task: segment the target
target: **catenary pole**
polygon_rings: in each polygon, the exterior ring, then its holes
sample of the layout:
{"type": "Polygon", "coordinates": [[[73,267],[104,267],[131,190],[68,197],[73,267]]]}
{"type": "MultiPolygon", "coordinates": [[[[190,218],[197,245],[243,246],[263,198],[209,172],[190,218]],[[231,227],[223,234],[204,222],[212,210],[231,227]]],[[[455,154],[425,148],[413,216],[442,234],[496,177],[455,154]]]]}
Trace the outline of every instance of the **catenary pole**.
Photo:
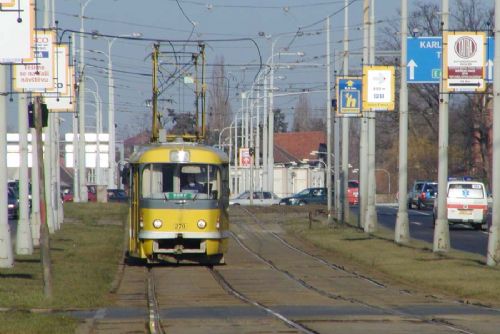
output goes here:
{"type": "Polygon", "coordinates": [[[330,17],[327,17],[326,24],[326,65],[327,69],[326,73],[327,89],[326,109],[327,117],[327,172],[327,200],[328,222],[330,225],[332,222],[332,186],[331,182],[332,180],[331,169],[332,161],[331,157],[332,149],[332,139],[331,106],[331,71],[330,48],[330,17]]]}
{"type": "MultiPolygon", "coordinates": [[[[368,163],[367,159],[368,149],[368,132],[367,113],[363,110],[361,121],[360,146],[359,153],[360,157],[359,180],[359,196],[360,202],[359,206],[360,215],[358,227],[364,228],[365,224],[367,207],[368,205],[368,163]]],[[[367,66],[369,59],[369,24],[368,26],[369,18],[369,14],[370,0],[364,0],[363,9],[363,57],[362,66],[367,66]]]]}
{"type": "MultiPolygon", "coordinates": [[[[10,227],[8,219],[8,211],[7,204],[8,200],[7,196],[8,192],[7,185],[7,132],[7,94],[0,94],[0,204],[0,268],[12,268],[14,265],[14,261],[11,236],[10,231],[10,227]]],[[[6,78],[7,80],[5,65],[0,65],[0,92],[3,93],[7,91],[6,78]]]]}
{"type": "Polygon", "coordinates": [[[488,241],[487,264],[489,266],[500,265],[500,13],[497,11],[500,10],[500,0],[495,0],[495,53],[494,60],[493,93],[493,153],[492,184],[493,202],[492,221],[488,241]]]}
{"type": "Polygon", "coordinates": [[[88,202],[88,196],[86,179],[85,158],[85,74],[84,45],[84,12],[85,8],[91,0],[87,0],[83,5],[81,3],[80,18],[80,39],[79,48],[80,64],[79,101],[78,105],[79,109],[79,155],[78,160],[79,164],[78,168],[79,172],[79,179],[80,201],[83,202],[88,202]]]}
{"type": "Polygon", "coordinates": [[[19,214],[16,238],[16,254],[21,255],[31,255],[33,252],[33,243],[31,230],[29,222],[29,200],[28,195],[29,191],[28,150],[28,123],[27,100],[24,94],[18,94],[18,115],[20,164],[18,180],[19,178],[19,214]]]}
{"type": "MultiPolygon", "coordinates": [[[[449,225],[447,219],[447,188],[448,166],[448,143],[449,135],[448,122],[449,116],[448,105],[449,97],[447,93],[444,93],[444,84],[441,76],[439,87],[440,98],[439,102],[439,148],[438,155],[439,159],[438,170],[438,193],[437,197],[438,207],[437,218],[435,222],[433,245],[433,252],[449,252],[450,246],[449,225]]],[[[442,19],[441,26],[443,32],[448,30],[449,26],[448,24],[449,8],[448,0],[442,0],[442,19]]]]}
{"type": "MultiPolygon", "coordinates": [[[[367,147],[368,151],[368,200],[366,218],[364,229],[366,233],[372,233],[376,231],[378,223],[377,217],[376,206],[376,158],[375,160],[376,152],[376,111],[371,110],[367,115],[368,121],[368,143],[367,147]]],[[[370,9],[370,17],[368,25],[369,29],[369,65],[375,65],[375,31],[374,8],[374,0],[371,0],[370,9]]]]}
{"type": "MultiPolygon", "coordinates": [[[[30,218],[31,222],[31,226],[32,238],[34,247],[40,246],[40,239],[41,223],[42,219],[41,214],[41,209],[40,205],[41,201],[40,191],[38,191],[40,188],[39,159],[38,158],[38,146],[43,144],[38,142],[38,137],[36,133],[36,129],[34,127],[31,129],[32,163],[31,173],[32,191],[32,199],[31,216],[30,218]]],[[[32,99],[30,93],[30,101],[32,99]]]]}
{"type": "MultiPolygon", "coordinates": [[[[79,171],[80,173],[79,166],[79,151],[78,128],[79,120],[76,111],[72,116],[73,138],[72,142],[73,146],[73,198],[74,202],[80,202],[80,194],[79,171]]],[[[73,67],[76,62],[75,54],[76,48],[76,44],[75,33],[72,33],[71,38],[72,44],[71,42],[72,51],[71,53],[73,58],[72,61],[73,67]]]]}
{"type": "Polygon", "coordinates": [[[399,105],[400,109],[399,122],[399,184],[398,211],[395,230],[395,242],[399,244],[408,244],[410,237],[407,204],[407,167],[408,157],[407,153],[408,145],[408,98],[406,61],[407,55],[408,18],[408,11],[407,4],[408,0],[401,0],[401,46],[400,69],[400,84],[399,105]]]}
{"type": "MultiPolygon", "coordinates": [[[[343,191],[343,215],[342,220],[348,222],[350,211],[348,197],[348,193],[349,161],[349,124],[350,122],[348,117],[342,117],[342,173],[341,179],[342,183],[341,187],[343,191]]],[[[348,0],[344,0],[344,26],[343,45],[344,49],[343,58],[343,75],[348,77],[349,73],[349,32],[348,25],[349,19],[348,0]]]]}
{"type": "MultiPolygon", "coordinates": [[[[55,218],[53,202],[52,171],[54,168],[52,157],[53,145],[52,147],[53,132],[52,134],[53,126],[52,122],[53,120],[53,115],[49,113],[47,127],[43,129],[45,137],[41,143],[43,146],[43,154],[42,158],[45,166],[44,171],[46,213],[46,221],[49,232],[52,233],[55,231],[55,218]]],[[[50,0],[44,0],[43,23],[43,27],[49,27],[51,22],[50,13],[50,0]]]]}

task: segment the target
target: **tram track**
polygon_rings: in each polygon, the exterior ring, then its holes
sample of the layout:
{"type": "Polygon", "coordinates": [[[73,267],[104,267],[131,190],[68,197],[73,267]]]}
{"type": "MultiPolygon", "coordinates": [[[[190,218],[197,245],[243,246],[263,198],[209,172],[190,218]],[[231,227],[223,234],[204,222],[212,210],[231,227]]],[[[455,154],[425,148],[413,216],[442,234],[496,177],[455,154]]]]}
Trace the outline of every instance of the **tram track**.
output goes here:
{"type": "MultiPolygon", "coordinates": [[[[364,286],[372,286],[371,291],[380,290],[380,298],[386,291],[391,299],[398,294],[404,296],[403,290],[399,290],[359,273],[353,272],[315,253],[314,249],[304,248],[287,240],[252,213],[245,210],[245,214],[257,225],[233,223],[237,230],[230,233],[235,247],[228,254],[234,256],[227,266],[213,266],[173,265],[148,267],[147,278],[148,332],[153,334],[182,333],[198,333],[193,324],[202,322],[209,332],[215,328],[225,328],[219,333],[234,333],[233,326],[248,326],[242,318],[231,316],[231,309],[242,310],[266,323],[258,328],[268,331],[272,328],[289,328],[284,332],[314,334],[330,332],[327,326],[348,326],[355,323],[359,326],[385,326],[391,323],[398,323],[407,328],[426,326],[435,330],[430,332],[473,334],[480,333],[459,322],[452,316],[442,316],[429,313],[421,314],[410,308],[412,304],[406,304],[395,301],[394,305],[378,303],[377,299],[365,299],[363,294],[351,295],[350,290],[343,290],[323,284],[317,285],[329,271],[340,273],[333,276],[333,283],[338,278],[350,282],[351,278],[365,282],[364,286]],[[286,288],[274,290],[276,286],[301,286],[300,295],[309,291],[306,303],[287,302],[286,288]],[[311,317],[305,314],[313,314],[305,311],[308,307],[331,310],[311,317]],[[315,276],[309,276],[303,271],[304,263],[315,269],[315,276]],[[218,324],[207,324],[205,317],[218,324]],[[346,310],[350,316],[342,316],[342,310],[346,310]],[[293,258],[293,261],[279,261],[286,258],[293,258]],[[271,277],[276,284],[269,284],[271,277]],[[245,273],[252,273],[250,277],[245,277],[245,273]],[[374,310],[362,312],[362,308],[374,310]],[[268,318],[261,318],[267,313],[268,318]]],[[[426,301],[434,306],[445,305],[446,301],[426,301]]]]}
{"type": "MultiPolygon", "coordinates": [[[[337,300],[342,300],[358,304],[385,312],[393,315],[415,319],[421,322],[438,325],[462,334],[473,334],[475,333],[453,324],[448,321],[434,318],[430,319],[423,317],[416,316],[411,313],[371,304],[358,299],[337,294],[326,291],[306,282],[306,281],[293,275],[290,271],[282,269],[272,261],[266,258],[257,252],[254,251],[248,246],[235,233],[231,232],[232,238],[244,249],[258,259],[284,275],[288,278],[294,280],[298,284],[325,297],[337,300]]],[[[383,289],[387,289],[386,285],[374,279],[358,273],[347,270],[342,266],[328,261],[316,255],[310,253],[293,245],[289,242],[280,236],[275,232],[271,231],[267,233],[277,240],[289,249],[296,252],[313,259],[325,266],[331,269],[344,272],[351,275],[356,278],[363,280],[383,289]]],[[[260,221],[256,215],[245,208],[242,208],[260,228],[265,228],[264,224],[260,221]]],[[[239,225],[248,233],[255,233],[247,228],[243,223],[239,225]]]]}

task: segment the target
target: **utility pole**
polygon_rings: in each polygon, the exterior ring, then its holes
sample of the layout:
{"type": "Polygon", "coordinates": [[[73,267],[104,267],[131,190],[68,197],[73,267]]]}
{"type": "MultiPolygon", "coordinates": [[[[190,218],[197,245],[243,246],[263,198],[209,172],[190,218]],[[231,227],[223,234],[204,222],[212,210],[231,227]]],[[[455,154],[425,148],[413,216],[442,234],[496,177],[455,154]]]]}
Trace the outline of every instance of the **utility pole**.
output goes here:
{"type": "Polygon", "coordinates": [[[7,132],[7,95],[2,93],[7,92],[7,78],[5,65],[0,65],[0,94],[0,120],[0,204],[0,268],[12,268],[14,265],[14,261],[9,223],[8,222],[8,213],[7,204],[8,200],[7,196],[8,192],[7,185],[7,132]]]}
{"type": "MultiPolygon", "coordinates": [[[[368,204],[364,229],[366,233],[372,233],[376,231],[378,223],[377,214],[375,204],[376,206],[376,162],[375,158],[376,152],[376,111],[373,110],[367,113],[368,123],[368,144],[367,146],[368,152],[367,156],[368,160],[368,204]]],[[[375,60],[375,33],[374,10],[374,0],[371,0],[370,9],[370,18],[368,23],[369,31],[369,64],[374,66],[375,60]]]]}
{"type": "MultiPolygon", "coordinates": [[[[342,119],[342,175],[341,179],[342,183],[341,188],[343,191],[343,215],[342,220],[348,222],[349,218],[350,210],[348,198],[348,192],[349,160],[349,117],[344,116],[342,119]]],[[[344,0],[344,31],[343,44],[344,48],[343,61],[343,76],[349,76],[349,40],[348,17],[348,0],[344,0]]]]}
{"type": "MultiPolygon", "coordinates": [[[[36,247],[40,246],[40,235],[42,219],[41,217],[40,196],[40,180],[39,167],[38,146],[42,145],[42,143],[38,141],[38,137],[36,133],[36,129],[32,127],[31,132],[32,158],[31,178],[32,186],[31,230],[32,234],[33,245],[36,247]]],[[[31,95],[30,93],[30,101],[31,99],[31,95]]]]}
{"type": "Polygon", "coordinates": [[[492,222],[488,241],[487,264],[489,266],[500,265],[500,177],[500,92],[500,12],[500,0],[495,0],[495,48],[493,86],[493,109],[493,155],[492,182],[493,202],[492,222]]]}
{"type": "MultiPolygon", "coordinates": [[[[47,168],[44,168],[45,198],[47,208],[46,215],[46,221],[50,233],[54,233],[56,224],[55,219],[53,199],[53,181],[52,177],[54,168],[53,157],[53,147],[52,143],[53,139],[53,115],[49,114],[48,117],[48,125],[45,130],[45,139],[43,143],[44,152],[41,156],[47,168]]],[[[50,15],[50,0],[44,0],[43,23],[43,27],[49,27],[51,22],[50,15]]],[[[42,127],[40,131],[44,131],[42,127]]]]}
{"type": "Polygon", "coordinates": [[[327,99],[326,103],[327,123],[326,125],[327,129],[327,202],[328,220],[328,224],[332,224],[332,203],[331,164],[332,143],[331,136],[332,129],[331,116],[331,72],[330,49],[330,17],[327,17],[326,24],[326,63],[327,69],[326,73],[327,77],[327,99]]]}
{"type": "MultiPolygon", "coordinates": [[[[359,180],[359,206],[360,215],[358,227],[364,228],[365,224],[368,204],[368,163],[367,159],[368,151],[368,126],[367,113],[363,109],[361,120],[360,147],[360,151],[359,153],[360,157],[359,180]]],[[[370,0],[364,0],[363,9],[363,27],[363,66],[367,66],[369,59],[369,16],[370,0]]]]}
{"type": "Polygon", "coordinates": [[[28,161],[28,143],[27,139],[28,131],[28,116],[26,98],[23,94],[18,94],[18,112],[20,167],[19,170],[19,215],[16,238],[16,254],[21,255],[31,255],[33,252],[33,244],[32,235],[29,222],[29,200],[28,196],[29,192],[28,161]]]}
{"type": "MultiPolygon", "coordinates": [[[[47,299],[52,297],[52,281],[50,251],[50,245],[49,232],[47,218],[47,207],[45,199],[46,194],[45,189],[43,154],[43,145],[37,145],[39,163],[38,164],[38,170],[40,178],[39,190],[40,196],[40,209],[41,215],[40,238],[40,253],[43,270],[44,288],[44,295],[47,299]]],[[[34,109],[35,130],[38,143],[42,143],[42,107],[41,98],[38,94],[35,98],[34,109]]]]}
{"type": "MultiPolygon", "coordinates": [[[[438,207],[437,218],[435,222],[433,245],[433,252],[448,252],[450,248],[449,226],[447,218],[447,188],[448,166],[448,147],[449,131],[448,126],[449,114],[448,107],[449,95],[444,92],[444,83],[441,75],[439,87],[440,98],[439,103],[439,145],[438,186],[438,207]]],[[[447,31],[449,27],[448,21],[449,11],[449,7],[448,0],[442,0],[442,23],[441,21],[442,32],[447,31]]]]}
{"type": "Polygon", "coordinates": [[[88,202],[88,196],[85,165],[85,148],[86,144],[85,139],[85,77],[84,70],[85,72],[84,47],[84,12],[85,8],[91,0],[87,0],[83,5],[81,3],[80,18],[80,40],[79,44],[80,60],[80,66],[79,97],[79,137],[78,141],[79,145],[78,150],[78,173],[79,179],[80,201],[83,202],[88,202]]]}
{"type": "Polygon", "coordinates": [[[407,156],[408,142],[408,98],[406,61],[407,55],[408,18],[408,11],[407,4],[408,0],[401,0],[401,46],[400,69],[400,86],[399,105],[400,109],[399,126],[399,186],[398,211],[395,230],[395,242],[399,244],[408,244],[410,237],[409,224],[407,206],[407,164],[408,160],[407,156]]]}

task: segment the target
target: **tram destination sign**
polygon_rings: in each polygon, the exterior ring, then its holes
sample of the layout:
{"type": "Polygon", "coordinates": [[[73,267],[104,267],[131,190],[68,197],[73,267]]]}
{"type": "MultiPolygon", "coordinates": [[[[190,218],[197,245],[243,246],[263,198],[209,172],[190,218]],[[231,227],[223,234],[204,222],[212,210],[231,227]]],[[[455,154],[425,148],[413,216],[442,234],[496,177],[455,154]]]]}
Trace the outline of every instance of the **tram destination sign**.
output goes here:
{"type": "MultiPolygon", "coordinates": [[[[439,36],[431,37],[411,37],[407,39],[407,81],[409,84],[420,83],[433,83],[438,84],[441,77],[441,64],[443,52],[442,47],[442,38],[439,36]]],[[[486,81],[492,82],[493,76],[494,41],[493,37],[488,37],[486,43],[486,81]]]]}

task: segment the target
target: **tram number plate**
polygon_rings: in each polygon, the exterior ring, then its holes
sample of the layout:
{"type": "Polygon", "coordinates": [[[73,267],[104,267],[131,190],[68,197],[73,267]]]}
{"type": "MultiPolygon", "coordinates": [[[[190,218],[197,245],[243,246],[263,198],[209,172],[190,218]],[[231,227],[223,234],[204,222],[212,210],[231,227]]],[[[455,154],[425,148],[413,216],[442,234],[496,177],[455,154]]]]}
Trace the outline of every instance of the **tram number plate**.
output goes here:
{"type": "Polygon", "coordinates": [[[178,230],[185,230],[186,228],[186,224],[184,223],[179,223],[175,224],[175,229],[178,230]]]}

